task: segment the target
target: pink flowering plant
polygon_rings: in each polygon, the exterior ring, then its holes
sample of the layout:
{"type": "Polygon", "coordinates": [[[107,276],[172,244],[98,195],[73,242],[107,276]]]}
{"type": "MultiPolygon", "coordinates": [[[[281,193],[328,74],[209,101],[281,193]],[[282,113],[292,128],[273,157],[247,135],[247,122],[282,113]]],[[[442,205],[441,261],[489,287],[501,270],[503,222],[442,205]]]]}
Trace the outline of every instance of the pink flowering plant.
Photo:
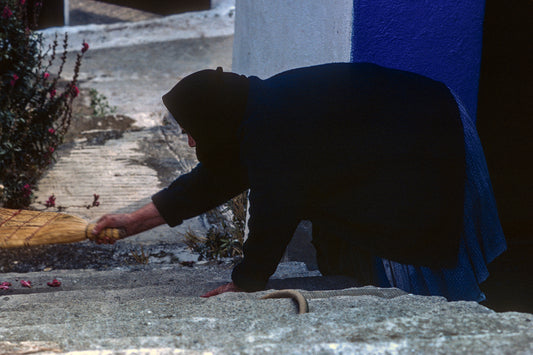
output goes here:
{"type": "Polygon", "coordinates": [[[44,46],[42,34],[32,30],[36,25],[41,2],[35,3],[32,13],[28,13],[26,0],[0,0],[0,183],[5,187],[0,197],[0,205],[11,208],[19,208],[27,206],[32,202],[34,186],[41,175],[53,161],[55,152],[70,124],[72,112],[72,103],[78,94],[77,79],[81,63],[82,57],[89,47],[87,43],[81,43],[74,68],[74,74],[72,80],[63,80],[61,77],[67,57],[68,39],[67,34],[60,42],[56,36],[52,44],[44,46]],[[59,68],[52,72],[52,67],[59,68]]]}

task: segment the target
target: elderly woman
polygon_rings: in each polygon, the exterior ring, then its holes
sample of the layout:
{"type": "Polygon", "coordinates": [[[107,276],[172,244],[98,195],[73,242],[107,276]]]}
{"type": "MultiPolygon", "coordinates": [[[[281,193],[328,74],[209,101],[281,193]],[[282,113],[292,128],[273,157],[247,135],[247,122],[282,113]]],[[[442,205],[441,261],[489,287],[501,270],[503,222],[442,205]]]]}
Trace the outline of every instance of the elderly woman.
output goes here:
{"type": "Polygon", "coordinates": [[[191,172],[178,178],[167,188],[154,195],[150,204],[130,214],[102,216],[95,229],[95,234],[105,227],[123,227],[129,236],[164,223],[173,227],[220,204],[250,188],[249,236],[244,246],[244,259],[233,269],[232,282],[204,295],[210,296],[229,291],[254,291],[263,289],[276,268],[299,222],[304,219],[313,223],[313,243],[317,251],[317,261],[322,275],[351,275],[362,285],[399,288],[415,294],[444,296],[451,300],[484,300],[479,284],[488,277],[487,264],[506,249],[483,153],[474,123],[458,99],[444,84],[413,73],[385,68],[369,63],[336,63],[289,70],[265,80],[223,72],[221,68],[197,72],[183,79],[162,100],[188,137],[190,146],[195,147],[199,163],[191,172]]]}

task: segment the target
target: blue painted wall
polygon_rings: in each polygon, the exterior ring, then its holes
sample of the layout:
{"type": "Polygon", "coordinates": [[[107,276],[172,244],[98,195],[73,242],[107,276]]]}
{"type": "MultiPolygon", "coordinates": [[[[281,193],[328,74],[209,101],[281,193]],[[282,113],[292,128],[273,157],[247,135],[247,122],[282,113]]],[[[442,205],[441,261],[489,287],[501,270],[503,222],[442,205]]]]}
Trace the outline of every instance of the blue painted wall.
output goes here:
{"type": "Polygon", "coordinates": [[[389,67],[415,72],[443,82],[455,91],[462,99],[471,115],[475,117],[476,110],[482,46],[482,31],[485,1],[480,0],[354,0],[353,11],[354,21],[353,25],[351,58],[352,62],[367,61],[389,67]]]}

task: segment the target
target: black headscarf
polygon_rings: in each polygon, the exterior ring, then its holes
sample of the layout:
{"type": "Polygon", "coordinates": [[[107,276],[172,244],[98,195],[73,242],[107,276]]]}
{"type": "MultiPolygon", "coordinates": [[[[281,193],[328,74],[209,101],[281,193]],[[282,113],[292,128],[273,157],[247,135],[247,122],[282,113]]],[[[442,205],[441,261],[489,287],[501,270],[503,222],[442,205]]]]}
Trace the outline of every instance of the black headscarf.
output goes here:
{"type": "Polygon", "coordinates": [[[189,75],[176,84],[163,98],[164,104],[180,126],[193,137],[196,142],[196,153],[199,161],[209,168],[214,169],[224,168],[239,159],[239,146],[240,134],[239,129],[245,113],[248,93],[248,80],[246,76],[224,71],[219,67],[215,70],[203,70],[189,75]]]}

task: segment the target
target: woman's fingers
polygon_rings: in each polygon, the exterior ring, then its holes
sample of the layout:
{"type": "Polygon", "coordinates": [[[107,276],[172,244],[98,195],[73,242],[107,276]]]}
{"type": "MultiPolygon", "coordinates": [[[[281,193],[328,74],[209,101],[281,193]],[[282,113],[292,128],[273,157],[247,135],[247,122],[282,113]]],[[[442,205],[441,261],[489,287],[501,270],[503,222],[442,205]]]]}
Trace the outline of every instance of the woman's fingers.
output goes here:
{"type": "Polygon", "coordinates": [[[206,298],[218,295],[223,293],[230,292],[243,292],[243,290],[235,285],[232,281],[231,283],[226,284],[206,293],[200,297],[206,298]]]}
{"type": "Polygon", "coordinates": [[[101,217],[97,222],[92,232],[94,236],[99,235],[104,229],[109,228],[118,228],[126,230],[126,235],[129,235],[128,227],[129,223],[127,214],[109,214],[101,217]]]}

